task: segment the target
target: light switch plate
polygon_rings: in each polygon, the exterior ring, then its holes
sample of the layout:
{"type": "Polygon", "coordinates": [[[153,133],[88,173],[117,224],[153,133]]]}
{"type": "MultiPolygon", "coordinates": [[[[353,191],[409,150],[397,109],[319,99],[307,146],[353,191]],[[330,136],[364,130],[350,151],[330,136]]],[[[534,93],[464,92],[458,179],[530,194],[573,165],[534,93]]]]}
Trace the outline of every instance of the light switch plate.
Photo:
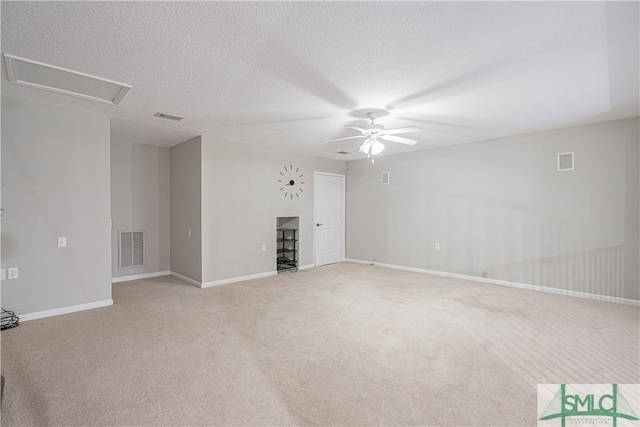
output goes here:
{"type": "Polygon", "coordinates": [[[67,245],[67,238],[65,237],[58,237],[58,247],[61,248],[66,247],[67,245]]]}

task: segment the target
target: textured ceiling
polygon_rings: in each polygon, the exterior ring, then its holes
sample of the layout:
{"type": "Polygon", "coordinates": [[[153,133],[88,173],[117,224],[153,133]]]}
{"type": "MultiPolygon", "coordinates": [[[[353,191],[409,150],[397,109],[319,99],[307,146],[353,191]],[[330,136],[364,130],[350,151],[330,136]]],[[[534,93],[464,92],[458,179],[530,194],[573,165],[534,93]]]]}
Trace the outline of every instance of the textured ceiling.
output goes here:
{"type": "Polygon", "coordinates": [[[378,122],[388,128],[415,125],[423,130],[405,136],[420,140],[413,148],[389,142],[383,154],[395,153],[639,115],[639,2],[120,2],[2,2],[2,52],[130,84],[133,88],[117,107],[9,84],[2,64],[2,95],[109,115],[113,139],[168,147],[202,134],[240,142],[344,160],[362,158],[362,154],[340,155],[337,151],[357,152],[358,139],[323,145],[328,140],[357,134],[343,124],[364,125],[367,110],[381,111],[378,122]],[[157,111],[186,117],[181,123],[152,117],[157,111]]]}

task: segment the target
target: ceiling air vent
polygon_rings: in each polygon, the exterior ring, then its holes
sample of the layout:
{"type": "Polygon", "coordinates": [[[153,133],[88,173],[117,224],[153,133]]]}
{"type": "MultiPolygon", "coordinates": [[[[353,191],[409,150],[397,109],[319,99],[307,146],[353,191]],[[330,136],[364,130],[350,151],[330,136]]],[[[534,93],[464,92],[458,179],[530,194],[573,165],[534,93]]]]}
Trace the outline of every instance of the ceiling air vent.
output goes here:
{"type": "Polygon", "coordinates": [[[114,105],[118,105],[131,88],[131,86],[102,78],[15,56],[4,54],[8,77],[10,83],[77,97],[89,100],[114,105]]]}
{"type": "Polygon", "coordinates": [[[185,118],[179,116],[157,112],[157,113],[154,114],[155,117],[157,117],[170,120],[179,121],[183,120],[185,118]]]}

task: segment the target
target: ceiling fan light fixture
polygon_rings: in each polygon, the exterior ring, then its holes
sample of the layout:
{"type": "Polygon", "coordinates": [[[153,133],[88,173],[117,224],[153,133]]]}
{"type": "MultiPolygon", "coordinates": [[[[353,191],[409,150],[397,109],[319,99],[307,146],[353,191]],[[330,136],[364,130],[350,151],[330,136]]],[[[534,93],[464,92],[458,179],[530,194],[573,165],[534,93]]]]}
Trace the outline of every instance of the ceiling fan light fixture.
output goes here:
{"type": "Polygon", "coordinates": [[[373,160],[374,156],[380,154],[385,148],[384,144],[379,141],[379,139],[386,141],[398,143],[411,146],[416,144],[419,141],[397,136],[395,134],[421,131],[415,126],[387,129],[382,125],[376,124],[375,121],[378,115],[376,112],[369,112],[367,115],[372,123],[363,127],[347,124],[345,127],[358,131],[361,135],[349,136],[332,140],[326,142],[334,142],[358,138],[366,138],[364,142],[359,146],[359,151],[363,153],[373,160]]]}
{"type": "Polygon", "coordinates": [[[362,153],[368,154],[371,147],[371,142],[368,138],[367,140],[365,140],[363,144],[359,147],[359,151],[364,152],[362,153]]]}
{"type": "Polygon", "coordinates": [[[360,147],[360,151],[366,154],[376,155],[380,153],[384,150],[384,146],[381,142],[376,139],[367,139],[360,147]]]}

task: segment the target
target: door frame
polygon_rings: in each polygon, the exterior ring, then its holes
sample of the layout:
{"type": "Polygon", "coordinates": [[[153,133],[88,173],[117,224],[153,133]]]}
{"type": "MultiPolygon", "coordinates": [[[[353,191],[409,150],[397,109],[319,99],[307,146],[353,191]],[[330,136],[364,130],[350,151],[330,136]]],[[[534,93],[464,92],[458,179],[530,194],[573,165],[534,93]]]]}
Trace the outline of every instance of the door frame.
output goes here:
{"type": "Polygon", "coordinates": [[[317,267],[317,230],[316,206],[318,194],[316,190],[316,186],[318,181],[318,176],[329,176],[342,178],[342,214],[341,229],[342,231],[340,237],[343,250],[342,259],[338,262],[344,262],[346,259],[346,241],[345,237],[346,233],[346,175],[342,174],[318,171],[314,171],[314,194],[313,217],[313,227],[314,231],[313,236],[313,259],[314,267],[317,267]]]}

